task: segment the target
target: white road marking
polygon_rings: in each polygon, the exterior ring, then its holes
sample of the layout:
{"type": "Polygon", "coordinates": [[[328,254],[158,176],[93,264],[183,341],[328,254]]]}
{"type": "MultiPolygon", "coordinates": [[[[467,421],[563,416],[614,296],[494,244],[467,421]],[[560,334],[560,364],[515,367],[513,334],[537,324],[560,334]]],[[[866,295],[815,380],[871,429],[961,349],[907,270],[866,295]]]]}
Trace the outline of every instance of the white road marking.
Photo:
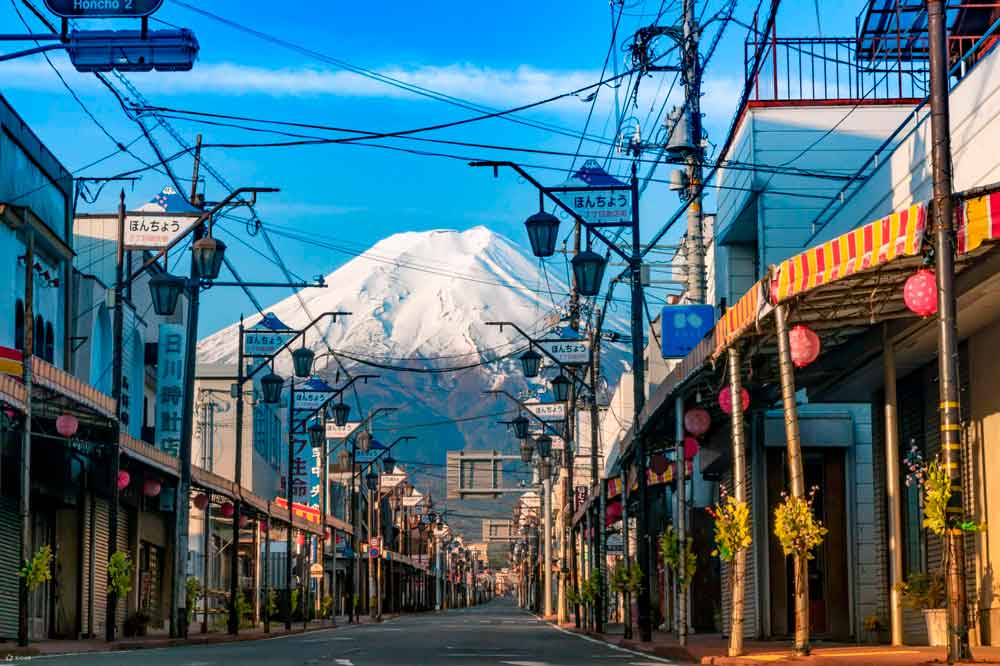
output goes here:
{"type": "Polygon", "coordinates": [[[337,658],[339,659],[335,659],[335,663],[339,665],[340,666],[354,666],[352,661],[349,659],[343,659],[337,658]]]}
{"type": "Polygon", "coordinates": [[[597,639],[591,637],[566,630],[561,627],[551,624],[545,623],[549,626],[561,632],[595,644],[604,646],[609,649],[628,653],[644,659],[649,664],[674,664],[675,662],[625,648],[597,639]]]}
{"type": "Polygon", "coordinates": [[[532,661],[504,661],[500,663],[509,664],[512,666],[548,666],[548,662],[532,661]]]}

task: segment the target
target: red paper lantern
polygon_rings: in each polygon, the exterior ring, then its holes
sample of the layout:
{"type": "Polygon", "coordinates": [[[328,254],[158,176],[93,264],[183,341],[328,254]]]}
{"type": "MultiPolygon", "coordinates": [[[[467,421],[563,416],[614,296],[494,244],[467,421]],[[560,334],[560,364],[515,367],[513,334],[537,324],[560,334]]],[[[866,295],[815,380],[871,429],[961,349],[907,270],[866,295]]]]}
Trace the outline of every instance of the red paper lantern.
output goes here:
{"type": "Polygon", "coordinates": [[[299,546],[304,546],[305,542],[305,535],[300,532],[297,536],[296,541],[299,546]]]}
{"type": "Polygon", "coordinates": [[[148,497],[155,497],[159,495],[161,491],[161,482],[156,479],[147,479],[143,485],[143,494],[148,497]]]}
{"type": "Polygon", "coordinates": [[[821,349],[821,343],[818,335],[808,327],[800,324],[792,327],[788,334],[791,358],[795,367],[800,368],[808,366],[818,357],[821,349]]]}
{"type": "Polygon", "coordinates": [[[622,502],[618,501],[607,503],[605,521],[608,526],[621,519],[623,512],[622,502]]]}
{"type": "Polygon", "coordinates": [[[117,482],[117,486],[119,490],[123,490],[129,486],[130,480],[130,476],[128,472],[124,470],[120,470],[118,474],[117,482]]]}
{"type": "Polygon", "coordinates": [[[209,502],[209,498],[206,494],[202,493],[195,496],[193,502],[195,507],[203,512],[207,507],[209,502]]]}
{"type": "Polygon", "coordinates": [[[711,417],[708,411],[702,408],[695,408],[686,411],[684,415],[684,426],[687,431],[696,436],[702,436],[709,430],[711,423],[711,417]]]}
{"type": "Polygon", "coordinates": [[[78,430],[79,424],[78,418],[70,414],[61,414],[56,420],[56,428],[60,435],[68,438],[74,436],[78,430]]]}
{"type": "Polygon", "coordinates": [[[667,459],[664,455],[658,453],[653,455],[651,458],[651,462],[650,466],[653,472],[658,475],[663,475],[669,467],[669,463],[667,459]]]}
{"type": "Polygon", "coordinates": [[[226,518],[229,518],[233,516],[235,511],[235,508],[233,504],[229,502],[225,502],[220,506],[221,515],[226,518]]]}
{"type": "Polygon", "coordinates": [[[904,285],[903,294],[904,303],[910,310],[919,316],[924,317],[936,314],[938,309],[936,277],[934,272],[928,269],[921,269],[909,277],[904,285]]]}
{"type": "MultiPolygon", "coordinates": [[[[727,414],[731,414],[733,410],[733,400],[730,387],[728,385],[722,388],[718,396],[718,403],[723,412],[727,414]]],[[[749,407],[750,401],[750,397],[748,392],[745,388],[741,388],[742,406],[744,413],[749,407]]]]}
{"type": "Polygon", "coordinates": [[[686,460],[691,460],[696,456],[700,449],[700,447],[697,439],[690,436],[688,436],[683,439],[684,454],[686,460]]]}

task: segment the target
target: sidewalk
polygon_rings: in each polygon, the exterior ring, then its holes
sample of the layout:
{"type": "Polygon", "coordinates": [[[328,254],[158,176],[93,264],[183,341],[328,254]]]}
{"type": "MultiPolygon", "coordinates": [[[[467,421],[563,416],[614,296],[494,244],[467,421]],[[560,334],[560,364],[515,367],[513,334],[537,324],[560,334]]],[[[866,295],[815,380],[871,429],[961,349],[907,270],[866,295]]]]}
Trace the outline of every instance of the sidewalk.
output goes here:
{"type": "MultiPolygon", "coordinates": [[[[271,622],[271,632],[264,632],[262,625],[256,628],[242,630],[235,636],[222,632],[201,633],[193,626],[186,639],[163,636],[149,636],[123,639],[112,642],[96,639],[72,640],[47,640],[31,642],[28,647],[19,647],[13,643],[0,643],[0,660],[9,660],[16,657],[138,650],[190,645],[205,645],[259,640],[349,626],[346,616],[339,616],[336,621],[326,620],[314,620],[309,623],[308,628],[304,628],[301,621],[294,622],[291,631],[286,631],[283,620],[271,622]]],[[[366,615],[360,617],[360,624],[368,624],[377,621],[366,615]]],[[[382,617],[382,622],[394,619],[399,616],[386,614],[382,617]]]]}
{"type": "MultiPolygon", "coordinates": [[[[687,646],[681,647],[671,633],[655,631],[651,643],[623,639],[623,625],[611,625],[608,632],[601,634],[576,628],[574,624],[560,624],[560,628],[585,635],[631,650],[687,664],[700,664],[712,666],[759,666],[763,664],[794,664],[824,666],[917,666],[946,663],[946,649],[921,646],[900,646],[815,642],[810,657],[795,657],[790,641],[744,641],[745,655],[740,657],[727,657],[728,639],[718,634],[698,634],[689,636],[687,646]]],[[[975,663],[1000,665],[1000,647],[972,647],[975,663]]]]}

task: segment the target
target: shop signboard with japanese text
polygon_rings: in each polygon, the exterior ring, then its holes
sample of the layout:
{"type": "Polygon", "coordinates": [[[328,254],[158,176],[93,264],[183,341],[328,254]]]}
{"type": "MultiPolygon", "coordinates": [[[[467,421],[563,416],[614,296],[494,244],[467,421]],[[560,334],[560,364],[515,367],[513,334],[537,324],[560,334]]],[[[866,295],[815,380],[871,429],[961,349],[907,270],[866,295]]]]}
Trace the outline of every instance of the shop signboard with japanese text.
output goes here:
{"type": "Polygon", "coordinates": [[[322,463],[322,448],[313,448],[309,445],[308,438],[304,436],[297,436],[294,443],[291,496],[293,502],[306,506],[319,507],[321,502],[322,485],[321,481],[322,463]]]}
{"type": "Polygon", "coordinates": [[[525,405],[530,412],[543,421],[549,422],[564,421],[566,417],[565,403],[560,402],[556,403],[526,403],[525,405]]]}
{"type": "Polygon", "coordinates": [[[157,370],[157,385],[155,402],[156,430],[156,447],[174,456],[178,455],[180,446],[182,413],[184,401],[184,376],[185,334],[184,327],[178,324],[160,323],[159,328],[157,370]]]}

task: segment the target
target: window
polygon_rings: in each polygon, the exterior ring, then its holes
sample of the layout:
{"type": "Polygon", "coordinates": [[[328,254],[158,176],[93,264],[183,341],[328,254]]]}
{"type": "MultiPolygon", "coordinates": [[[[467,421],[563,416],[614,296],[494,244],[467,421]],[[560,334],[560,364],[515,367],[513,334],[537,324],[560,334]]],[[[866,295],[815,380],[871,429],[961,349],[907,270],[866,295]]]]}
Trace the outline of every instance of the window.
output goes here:
{"type": "Polygon", "coordinates": [[[44,346],[43,349],[44,359],[50,363],[54,363],[54,330],[51,323],[47,322],[45,326],[44,346]]]}
{"type": "Polygon", "coordinates": [[[14,342],[15,349],[24,350],[25,333],[24,322],[25,313],[24,310],[24,304],[21,299],[17,299],[15,306],[15,314],[14,319],[15,323],[14,342]]]}

